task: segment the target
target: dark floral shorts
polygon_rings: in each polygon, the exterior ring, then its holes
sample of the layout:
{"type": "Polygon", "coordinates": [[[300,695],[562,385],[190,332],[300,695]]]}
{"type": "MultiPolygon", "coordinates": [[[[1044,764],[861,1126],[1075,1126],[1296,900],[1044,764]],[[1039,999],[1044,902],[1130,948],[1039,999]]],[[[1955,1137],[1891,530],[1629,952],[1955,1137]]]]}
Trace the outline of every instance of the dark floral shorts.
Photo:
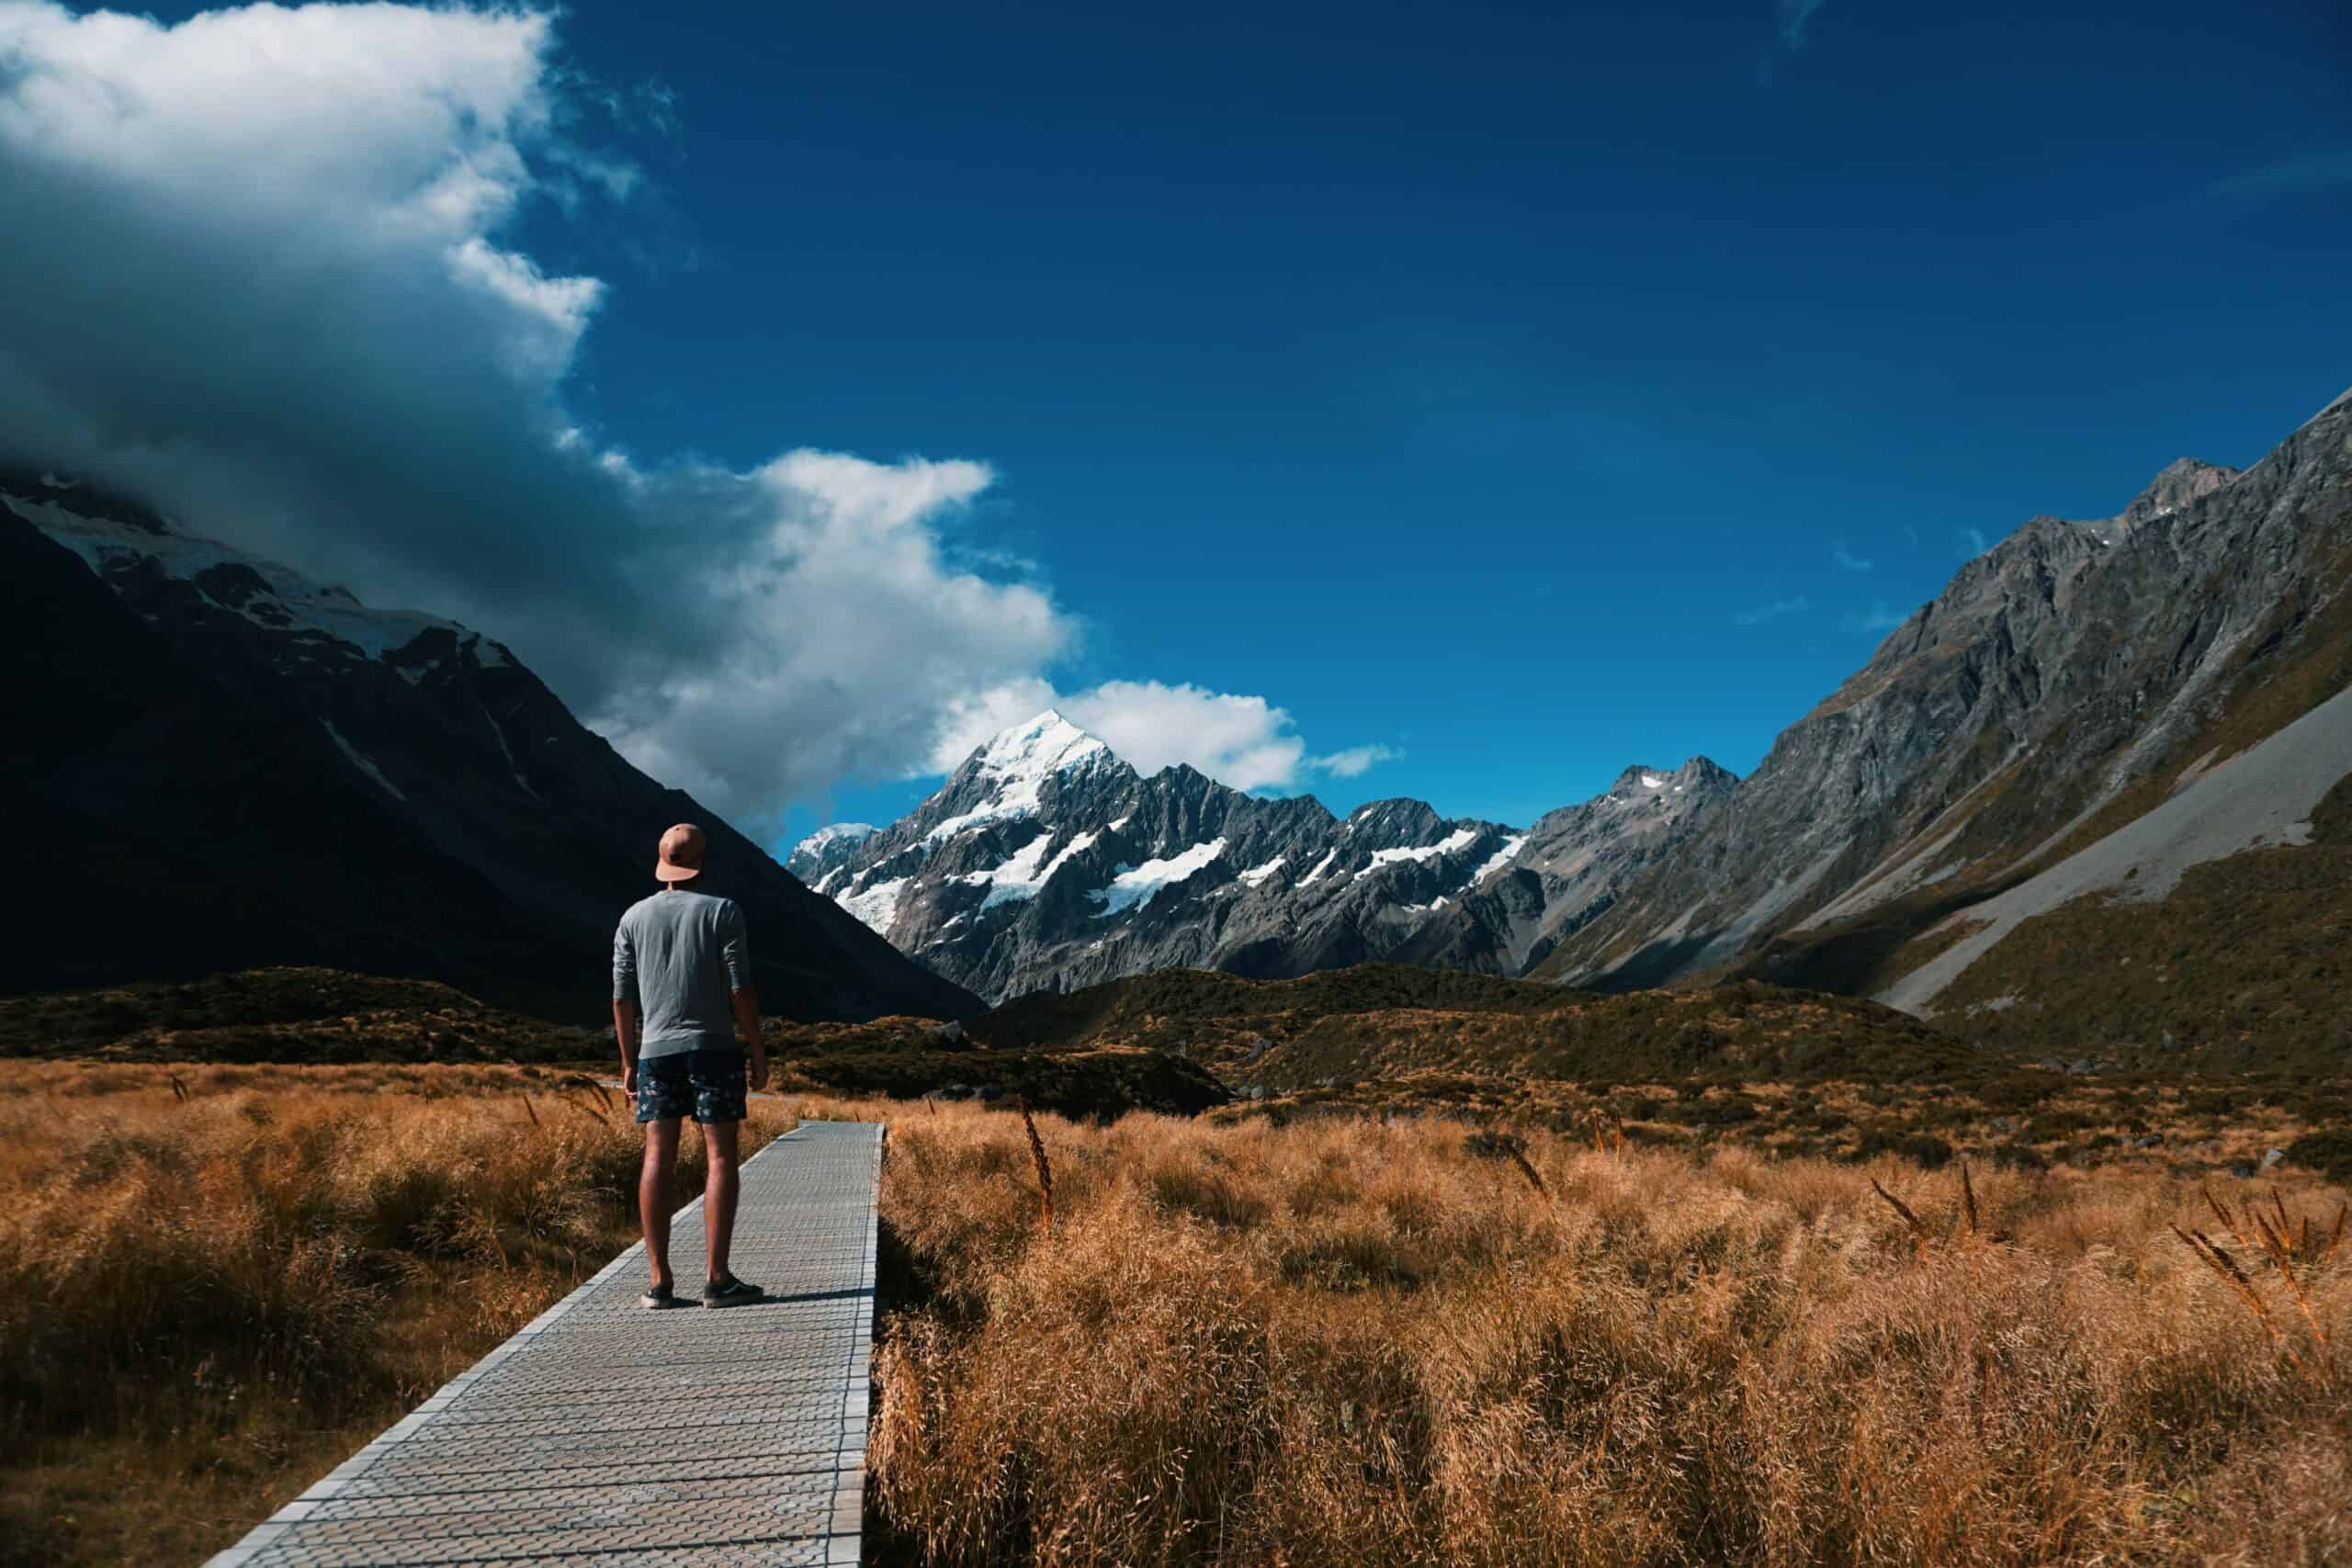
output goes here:
{"type": "Polygon", "coordinates": [[[639,1059],[635,1118],[639,1123],[691,1117],[703,1124],[741,1121],[746,1114],[747,1066],[743,1052],[732,1049],[701,1049],[687,1053],[639,1059]]]}

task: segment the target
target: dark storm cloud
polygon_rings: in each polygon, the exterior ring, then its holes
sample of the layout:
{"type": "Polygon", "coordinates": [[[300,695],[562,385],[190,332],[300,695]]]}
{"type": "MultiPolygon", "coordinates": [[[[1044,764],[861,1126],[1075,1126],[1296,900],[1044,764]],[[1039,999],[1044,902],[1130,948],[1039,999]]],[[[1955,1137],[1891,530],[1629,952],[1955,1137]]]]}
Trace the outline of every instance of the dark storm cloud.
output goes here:
{"type": "Polygon", "coordinates": [[[922,766],[975,693],[1031,680],[1069,645],[1070,624],[1036,588],[978,577],[944,548],[944,532],[991,476],[972,463],[883,465],[801,452],[744,475],[693,465],[635,466],[572,429],[561,388],[604,291],[596,279],[550,276],[500,239],[519,205],[540,197],[627,198],[639,176],[607,152],[565,141],[547,16],[376,6],[216,11],[168,28],[139,17],[13,4],[0,12],[0,453],[142,491],[190,528],[353,587],[372,603],[431,608],[500,636],[639,761],[752,820],[849,775],[895,775],[922,766]]]}

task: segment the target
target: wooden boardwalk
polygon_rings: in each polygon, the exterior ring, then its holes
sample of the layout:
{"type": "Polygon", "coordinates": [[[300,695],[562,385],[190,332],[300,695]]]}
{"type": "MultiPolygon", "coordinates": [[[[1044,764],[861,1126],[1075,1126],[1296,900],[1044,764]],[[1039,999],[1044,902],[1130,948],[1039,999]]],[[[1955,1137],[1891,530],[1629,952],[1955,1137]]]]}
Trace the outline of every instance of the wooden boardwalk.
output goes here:
{"type": "MultiPolygon", "coordinates": [[[[841,1564],[859,1562],[882,1127],[872,1123],[809,1122],[745,1160],[734,1250],[737,1271],[769,1291],[767,1303],[719,1311],[639,1309],[645,1276],[641,1242],[211,1562],[217,1567],[451,1563],[841,1564]]],[[[698,1201],[673,1225],[673,1262],[684,1294],[698,1292],[705,1256],[698,1201]]]]}

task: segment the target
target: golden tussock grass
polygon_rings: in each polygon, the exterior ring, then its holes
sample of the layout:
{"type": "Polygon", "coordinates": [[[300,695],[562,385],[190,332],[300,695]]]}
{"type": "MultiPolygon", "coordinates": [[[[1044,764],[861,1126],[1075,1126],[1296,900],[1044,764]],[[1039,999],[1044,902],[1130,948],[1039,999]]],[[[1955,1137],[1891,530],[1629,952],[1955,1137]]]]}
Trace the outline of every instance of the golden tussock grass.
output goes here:
{"type": "MultiPolygon", "coordinates": [[[[495,1067],[242,1067],[17,1064],[0,1099],[0,1423],[10,1434],[0,1472],[0,1561],[15,1562],[188,1562],[228,1543],[609,1259],[632,1239],[639,1135],[621,1098],[580,1074],[495,1067]]],[[[785,1106],[755,1101],[745,1152],[791,1124],[785,1106]]],[[[701,1148],[690,1134],[680,1159],[681,1195],[699,1190],[701,1148]]]]}
{"type": "MultiPolygon", "coordinates": [[[[2199,1184],[2151,1168],[1936,1170],[1645,1147],[1603,1128],[1476,1132],[1436,1119],[1216,1122],[1132,1116],[1104,1127],[977,1107],[812,1103],[819,1114],[887,1116],[885,1295],[869,1537],[888,1559],[944,1563],[2314,1562],[2352,1560],[2352,1404],[2342,1355],[2352,1297],[2340,1191],[2304,1173],[2199,1184]]],[[[627,1245],[639,1135],[616,1097],[560,1068],[21,1065],[0,1093],[7,1263],[0,1302],[0,1562],[189,1562],[234,1538],[627,1245]]],[[[789,1124],[797,1099],[754,1101],[753,1145],[789,1124]]],[[[680,1190],[695,1190],[700,1150],[687,1139],[680,1190]]]]}
{"type": "Polygon", "coordinates": [[[2245,1289],[2170,1231],[2213,1223],[2197,1185],[2152,1170],[1938,1169],[1634,1148],[1572,1134],[1476,1134],[1436,1120],[1214,1123],[1132,1116],[1106,1128],[1034,1120],[1054,1176],[1051,1231],[1043,1226],[1023,1118],[960,1106],[895,1120],[882,1197],[905,1309],[885,1319],[871,1457],[876,1522],[896,1552],[926,1562],[1233,1564],[2298,1562],[2352,1562],[2352,1398],[2339,1352],[2352,1312],[2352,1267],[2328,1242],[2344,1194],[2309,1177],[2213,1186],[2246,1243],[2229,1241],[2245,1289]]]}

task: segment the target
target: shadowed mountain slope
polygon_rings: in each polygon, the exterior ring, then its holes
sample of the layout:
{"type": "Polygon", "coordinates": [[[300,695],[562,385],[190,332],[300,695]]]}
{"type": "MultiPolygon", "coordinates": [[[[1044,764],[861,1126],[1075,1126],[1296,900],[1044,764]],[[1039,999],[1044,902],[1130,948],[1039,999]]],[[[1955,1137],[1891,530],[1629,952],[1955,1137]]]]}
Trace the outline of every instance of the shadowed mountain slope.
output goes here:
{"type": "Polygon", "coordinates": [[[0,988],[19,993],[288,964],[436,979],[541,1016],[591,1020],[605,1010],[611,926],[622,908],[650,889],[651,844],[668,824],[693,818],[710,829],[714,881],[745,906],[764,1005],[786,1017],[952,1016],[972,1009],[969,995],[905,959],[691,798],[645,777],[583,726],[505,649],[450,622],[370,607],[268,562],[180,534],[142,506],[51,475],[0,473],[0,637],[22,680],[0,795],[12,809],[43,912],[0,959],[0,988]]]}

